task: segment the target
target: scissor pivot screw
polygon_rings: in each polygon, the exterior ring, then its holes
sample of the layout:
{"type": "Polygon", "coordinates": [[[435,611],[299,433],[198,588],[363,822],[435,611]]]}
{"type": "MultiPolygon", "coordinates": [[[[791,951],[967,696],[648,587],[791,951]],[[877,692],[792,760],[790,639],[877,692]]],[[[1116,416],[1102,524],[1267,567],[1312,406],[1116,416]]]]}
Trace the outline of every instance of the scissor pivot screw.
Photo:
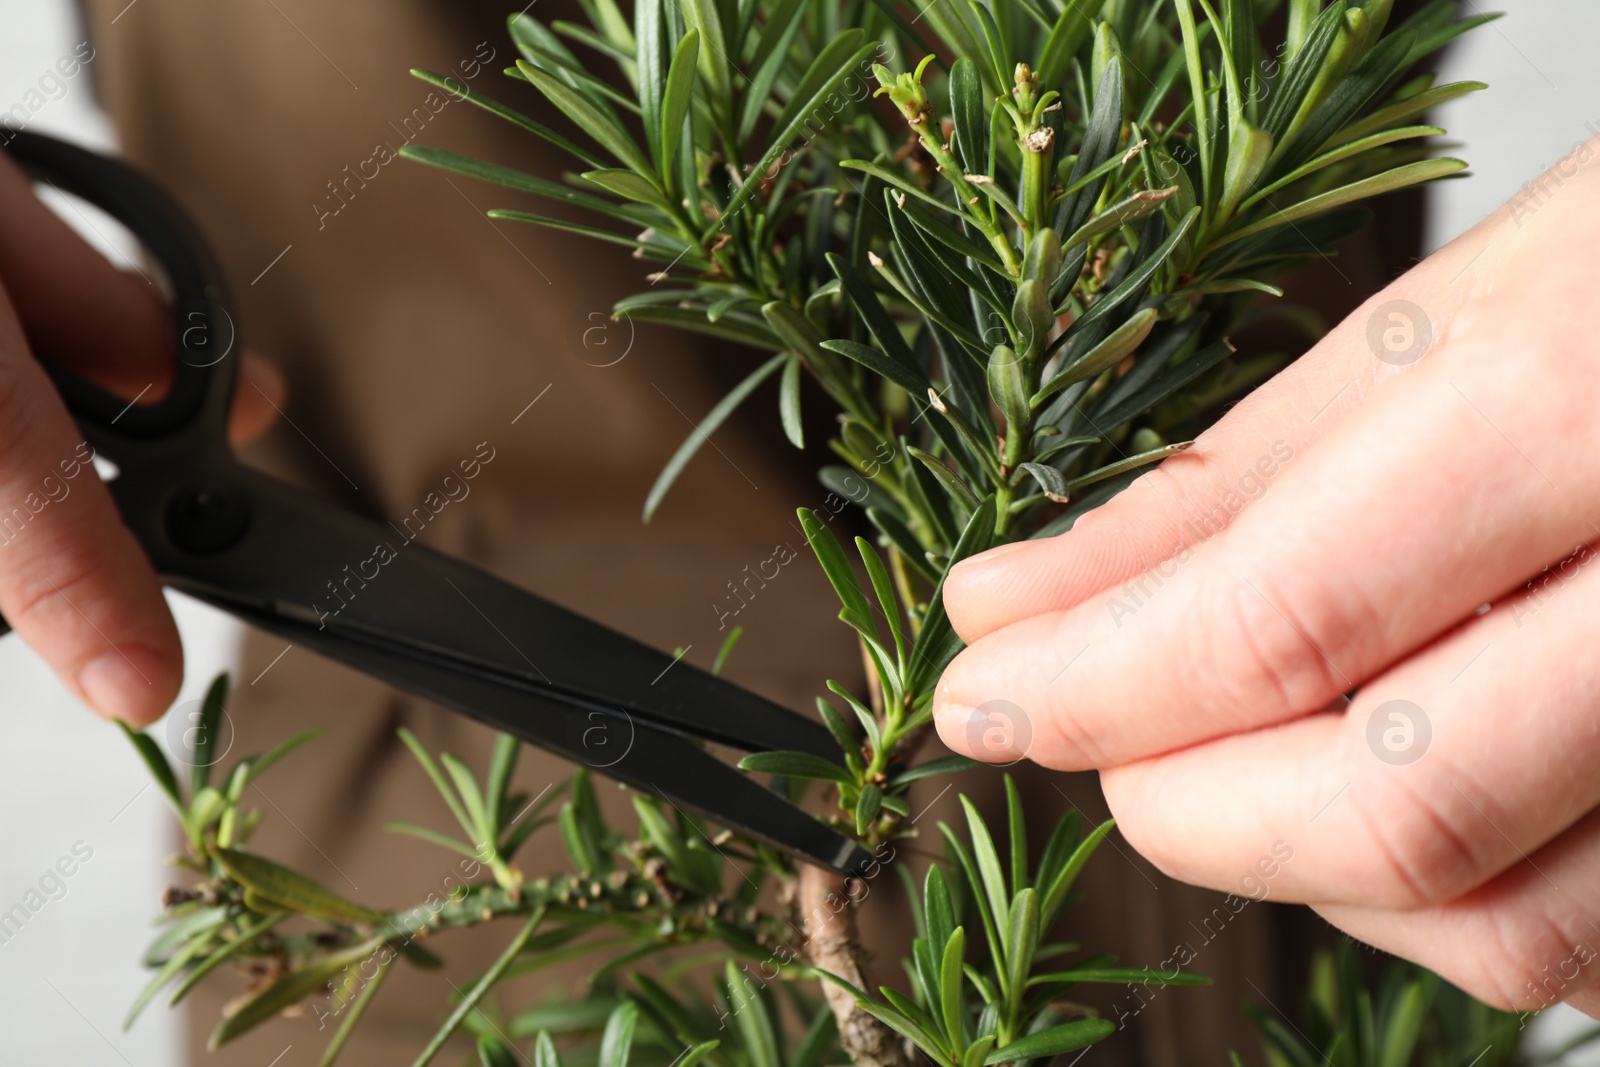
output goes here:
{"type": "Polygon", "coordinates": [[[165,510],[165,527],[171,542],[182,551],[196,555],[212,555],[230,548],[240,540],[248,528],[249,514],[247,505],[237,491],[215,486],[192,486],[180,490],[170,498],[165,510]]]}

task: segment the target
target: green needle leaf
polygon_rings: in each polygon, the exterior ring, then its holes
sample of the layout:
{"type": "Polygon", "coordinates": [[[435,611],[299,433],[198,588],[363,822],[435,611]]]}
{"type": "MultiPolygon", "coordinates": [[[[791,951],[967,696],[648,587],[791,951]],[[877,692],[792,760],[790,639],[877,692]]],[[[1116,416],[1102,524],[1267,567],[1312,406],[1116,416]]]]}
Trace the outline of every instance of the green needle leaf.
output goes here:
{"type": "Polygon", "coordinates": [[[1082,968],[1063,972],[1035,975],[1028,980],[1028,986],[1062,983],[1091,983],[1181,985],[1199,986],[1211,984],[1211,979],[1202,975],[1179,971],[1171,973],[1152,968],[1082,968]]]}
{"type": "Polygon", "coordinates": [[[670,186],[692,96],[700,38],[698,31],[691,29],[678,44],[667,76],[662,105],[660,136],[661,152],[658,161],[658,170],[663,182],[670,186]]]}
{"type": "Polygon", "coordinates": [[[952,933],[944,947],[940,982],[941,1012],[946,1034],[952,1047],[959,1048],[965,1043],[965,1021],[963,1011],[963,963],[965,947],[964,928],[957,927],[952,933]]]}
{"type": "Polygon", "coordinates": [[[870,607],[845,554],[833,532],[808,508],[800,508],[797,513],[804,533],[843,606],[841,617],[867,640],[876,641],[877,637],[870,607]]]}
{"type": "Polygon", "coordinates": [[[931,195],[893,169],[872,161],[857,159],[848,159],[840,162],[841,167],[859,171],[877,178],[901,192],[923,203],[959,217],[961,213],[949,203],[931,195]]]}
{"type": "Polygon", "coordinates": [[[1353,202],[1377,196],[1443,177],[1466,169],[1467,164],[1458,158],[1441,157],[1412,163],[1331,191],[1279,210],[1257,222],[1229,232],[1214,245],[1213,249],[1220,248],[1265,231],[1323,213],[1353,202]]]}
{"type": "Polygon", "coordinates": [[[781,1067],[775,1029],[766,1005],[753,983],[740,971],[735,961],[729,960],[725,966],[725,979],[731,1007],[735,1016],[735,1024],[740,1036],[742,1045],[752,1067],[781,1067]]]}
{"type": "Polygon", "coordinates": [[[516,815],[505,811],[507,791],[521,750],[521,742],[515,737],[506,733],[498,733],[496,738],[486,784],[485,811],[485,829],[490,832],[488,843],[494,843],[503,829],[502,820],[508,815],[516,815]]]}
{"type": "Polygon", "coordinates": [[[564,150],[593,167],[603,167],[607,165],[599,156],[558,133],[502,104],[471,89],[455,79],[442,76],[423,69],[412,69],[410,74],[450,94],[454,99],[463,99],[519,126],[564,150]]]}
{"type": "Polygon", "coordinates": [[[832,114],[824,103],[851,72],[863,69],[862,64],[880,47],[875,41],[861,46],[863,30],[852,28],[839,35],[820,53],[808,69],[776,122],[767,149],[755,164],[745,172],[743,182],[723,213],[723,222],[741,211],[760,184],[760,179],[799,136],[802,126],[813,120],[813,113],[820,109],[824,115],[832,114]]]}
{"type": "Polygon", "coordinates": [[[1068,386],[1097,377],[1106,370],[1115,366],[1142,345],[1155,325],[1158,315],[1156,309],[1146,308],[1137,312],[1089,351],[1062,369],[1029,400],[1030,407],[1037,409],[1049,398],[1068,386]]]}
{"type": "Polygon", "coordinates": [[[208,784],[212,765],[220,756],[214,754],[229,687],[229,675],[225,672],[218,675],[211,684],[203,700],[193,744],[189,756],[191,767],[191,795],[196,795],[208,784]]]}
{"type": "Polygon", "coordinates": [[[626,1000],[609,1016],[603,1033],[598,1056],[599,1067],[627,1067],[639,1014],[637,1006],[626,1000]]]}
{"type": "Polygon", "coordinates": [[[780,384],[779,406],[781,423],[787,438],[796,448],[804,449],[803,423],[801,409],[801,361],[797,358],[790,358],[785,365],[780,384]]]}
{"type": "Polygon", "coordinates": [[[186,809],[173,768],[155,741],[142,732],[136,731],[120,720],[114,720],[132,743],[181,821],[186,817],[186,809]]]}
{"type": "Polygon", "coordinates": [[[857,1000],[857,1007],[910,1040],[934,1062],[942,1067],[953,1067],[952,1061],[936,1038],[904,1014],[894,1008],[865,999],[857,1000]]]}
{"type": "MultiPolygon", "coordinates": [[[[741,382],[710,410],[669,460],[652,486],[643,509],[643,520],[649,522],[669,489],[700,448],[744,400],[765,380],[780,369],[791,356],[787,353],[780,353],[761,365],[741,382]]],[[[636,318],[646,317],[636,311],[631,313],[636,318]]]]}
{"type": "Polygon", "coordinates": [[[731,99],[732,85],[729,72],[728,46],[718,4],[713,0],[685,0],[679,5],[690,28],[697,33],[704,47],[697,49],[700,70],[711,89],[712,101],[717,110],[725,114],[731,99]]]}
{"type": "Polygon", "coordinates": [[[123,1023],[123,1031],[128,1030],[151,1000],[170,982],[198,955],[211,943],[210,933],[200,933],[188,941],[180,950],[169,957],[156,974],[144,987],[135,999],[123,1023]]]}
{"type": "Polygon", "coordinates": [[[370,1006],[391,970],[395,955],[390,955],[379,960],[376,973],[369,979],[362,975],[365,980],[360,992],[345,1011],[339,1027],[326,1049],[320,1063],[320,1067],[332,1067],[341,1053],[366,1011],[370,1006]]]}
{"type": "Polygon", "coordinates": [[[724,640],[714,660],[711,672],[714,676],[722,674],[729,658],[744,631],[744,627],[736,625],[724,640]]]}
{"type": "Polygon", "coordinates": [[[1193,442],[1180,442],[1166,445],[1137,454],[1090,472],[1067,483],[1069,493],[1074,492],[1084,487],[1132,470],[1155,463],[1186,450],[1192,446],[1193,442]]]}
{"type": "Polygon", "coordinates": [[[971,801],[963,795],[961,801],[967,820],[973,855],[982,884],[980,889],[987,894],[991,911],[998,923],[1005,923],[1012,910],[1010,897],[998,852],[984,820],[971,801]]]}
{"type": "Polygon", "coordinates": [[[1360,155],[1372,149],[1403,140],[1438,135],[1445,132],[1442,128],[1433,126],[1415,126],[1383,131],[1340,146],[1312,160],[1250,196],[1240,207],[1245,210],[1283,188],[1328,167],[1360,155]]]}
{"type": "MultiPolygon", "coordinates": [[[[258,921],[247,927],[221,948],[211,954],[188,974],[175,990],[169,1001],[169,1006],[176,1006],[202,980],[215,969],[255,942],[261,935],[289,917],[288,912],[280,912],[261,917],[258,921]]],[[[130,1011],[129,1024],[134,1014],[130,1011]]]]}
{"type": "Polygon", "coordinates": [[[261,898],[287,910],[337,923],[373,925],[384,921],[385,915],[338,896],[312,880],[261,856],[216,846],[210,853],[231,877],[261,898]]]}
{"type": "Polygon", "coordinates": [[[488,1035],[479,1035],[477,1045],[479,1067],[518,1067],[519,1062],[515,1049],[498,1038],[488,1035]]]}
{"type": "Polygon", "coordinates": [[[635,207],[617,204],[598,196],[504,166],[446,150],[411,143],[401,148],[399,154],[402,158],[507,188],[543,197],[598,213],[632,225],[643,225],[650,215],[635,207]]]}
{"type": "Polygon", "coordinates": [[[413,1063],[413,1067],[427,1067],[449,1038],[478,1004],[524,947],[544,917],[545,908],[541,906],[535,910],[526,923],[496,961],[463,997],[450,1016],[413,1063]]]}
{"type": "Polygon", "coordinates": [[[404,821],[392,821],[385,824],[385,829],[389,832],[415,837],[466,856],[476,858],[478,854],[470,845],[448,835],[417,824],[404,821]]]}
{"type": "Polygon", "coordinates": [[[877,817],[882,807],[883,795],[881,790],[877,785],[869,784],[862,788],[854,813],[856,831],[858,835],[864,835],[877,817]]]}
{"type": "Polygon", "coordinates": [[[978,761],[962,756],[950,756],[934,760],[911,768],[891,778],[889,782],[890,787],[896,789],[925,778],[943,774],[956,773],[980,765],[978,761]]]}
{"type": "Polygon", "coordinates": [[[477,832],[472,819],[468,815],[425,746],[408,729],[401,727],[397,732],[403,742],[412,752],[462,827],[470,837],[476,837],[477,832]]]}
{"type": "Polygon", "coordinates": [[[1431,89],[1375,111],[1370,115],[1345,127],[1329,144],[1336,145],[1359,139],[1375,132],[1383,130],[1431,110],[1447,102],[1487,88],[1485,82],[1463,81],[1431,89]]]}
{"type": "Polygon", "coordinates": [[[1047,1059],[1068,1051],[1079,1049],[1104,1039],[1116,1031],[1116,1026],[1112,1021],[1103,1019],[1084,1019],[1055,1026],[1028,1036],[991,1052],[984,1060],[986,1067],[1035,1059],[1047,1059]]]}
{"type": "Polygon", "coordinates": [[[1047,929],[1077,876],[1100,845],[1109,835],[1115,824],[1114,820],[1108,820],[1095,828],[1073,851],[1047,892],[1041,907],[1041,923],[1047,929]]]}
{"type": "Polygon", "coordinates": [[[844,768],[812,753],[776,751],[750,754],[742,759],[738,764],[739,769],[750,772],[767,773],[789,777],[846,782],[852,779],[844,768]]]}
{"type": "Polygon", "coordinates": [[[477,783],[470,769],[458,758],[448,753],[440,753],[440,760],[453,780],[471,821],[471,836],[474,844],[480,846],[493,841],[492,827],[486,823],[486,807],[477,783]]]}
{"type": "Polygon", "coordinates": [[[1036,72],[1042,86],[1053,86],[1062,82],[1070,62],[1093,32],[1094,23],[1093,18],[1101,6],[1094,0],[1064,0],[1061,12],[1044,45],[1036,72]]]}
{"type": "MultiPolygon", "coordinates": [[[[667,95],[670,40],[668,31],[666,6],[672,0],[637,0],[635,7],[635,67],[641,116],[651,152],[660,160],[671,155],[662,151],[661,117],[664,99],[667,95]]],[[[663,180],[670,184],[670,165],[662,171],[663,180]]]]}
{"type": "Polygon", "coordinates": [[[670,212],[670,207],[654,181],[630,170],[614,169],[602,169],[585,172],[581,175],[583,179],[626,199],[658,208],[664,212],[670,212]]]}
{"type": "Polygon", "coordinates": [[[652,169],[631,138],[611,114],[603,110],[581,93],[524,60],[517,60],[517,67],[524,77],[543,93],[579,127],[631,169],[642,175],[651,175],[652,169]]]}
{"type": "Polygon", "coordinates": [[[213,1051],[321,990],[334,978],[348,967],[359,964],[374,954],[383,944],[382,939],[373,939],[338,953],[325,957],[282,978],[247,1001],[215,1028],[209,1038],[208,1049],[213,1051]]]}
{"type": "Polygon", "coordinates": [[[986,173],[989,150],[989,106],[984,97],[981,79],[977,66],[970,57],[962,56],[951,66],[949,80],[951,112],[955,129],[955,149],[962,166],[967,173],[986,173]]]}
{"type": "Polygon", "coordinates": [[[268,768],[303,744],[321,736],[321,730],[314,728],[302,732],[275,746],[262,755],[250,761],[246,778],[246,782],[260,778],[268,768]]]}

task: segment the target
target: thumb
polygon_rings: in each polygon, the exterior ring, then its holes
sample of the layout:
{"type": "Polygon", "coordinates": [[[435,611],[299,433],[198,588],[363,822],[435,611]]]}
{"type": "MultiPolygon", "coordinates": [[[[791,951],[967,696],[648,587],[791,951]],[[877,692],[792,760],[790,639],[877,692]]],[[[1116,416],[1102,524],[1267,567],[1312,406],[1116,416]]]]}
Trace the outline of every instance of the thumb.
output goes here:
{"type": "Polygon", "coordinates": [[[30,353],[8,299],[0,293],[0,613],[78,696],[102,715],[142,727],[160,716],[175,697],[183,673],[179,637],[150,564],[122,521],[109,494],[92,467],[93,450],[84,442],[43,370],[30,353]]]}

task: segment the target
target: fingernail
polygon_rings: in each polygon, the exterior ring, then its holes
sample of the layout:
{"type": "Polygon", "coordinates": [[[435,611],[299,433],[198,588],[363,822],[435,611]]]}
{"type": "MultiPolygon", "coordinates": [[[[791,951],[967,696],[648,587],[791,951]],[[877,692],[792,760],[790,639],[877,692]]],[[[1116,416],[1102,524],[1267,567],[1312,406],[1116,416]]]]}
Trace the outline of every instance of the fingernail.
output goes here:
{"type": "Polygon", "coordinates": [[[79,686],[91,707],[103,717],[120,719],[132,726],[140,726],[157,717],[162,709],[153,705],[161,698],[169,665],[152,651],[142,646],[129,644],[108,652],[82,669],[77,676],[79,686]]]}
{"type": "Polygon", "coordinates": [[[1031,722],[1024,711],[1009,701],[991,700],[978,707],[952,703],[937,705],[934,714],[936,728],[943,742],[954,751],[985,762],[1014,762],[1026,757],[1032,740],[1031,722]]]}
{"type": "Polygon", "coordinates": [[[976,708],[958,704],[937,704],[934,710],[934,722],[940,738],[947,747],[961,754],[969,754],[966,747],[967,727],[979,714],[976,708]]]}

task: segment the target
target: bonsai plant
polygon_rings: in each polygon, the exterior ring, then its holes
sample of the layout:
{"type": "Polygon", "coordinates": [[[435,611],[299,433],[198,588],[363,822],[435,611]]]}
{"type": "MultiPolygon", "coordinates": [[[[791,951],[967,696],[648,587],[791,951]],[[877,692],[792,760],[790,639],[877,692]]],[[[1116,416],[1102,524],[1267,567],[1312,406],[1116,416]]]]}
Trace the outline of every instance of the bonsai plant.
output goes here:
{"type": "MultiPolygon", "coordinates": [[[[916,828],[907,796],[914,782],[971,765],[960,757],[920,760],[935,680],[960,647],[941,605],[940,582],[952,563],[1000,542],[1056,534],[1194,437],[1226,401],[1273,371],[1279,359],[1238,354],[1228,334],[1283,294],[1270,281],[1365,224],[1364,199],[1462,171],[1464,162],[1434,156],[1424,112],[1481,84],[1438,85],[1417,67],[1448,41],[1492,16],[1460,17],[1454,0],[1436,0],[1396,27],[1383,0],[955,0],[916,11],[890,0],[637,0],[630,18],[611,0],[582,0],[586,24],[510,18],[521,60],[507,72],[543,111],[530,118],[446,76],[416,75],[562,148],[584,168],[561,182],[420,145],[402,155],[585,212],[584,223],[513,208],[490,213],[626,246],[654,268],[615,314],[709,334],[766,354],[668,461],[643,507],[647,520],[701,443],[768,379],[777,378],[780,420],[791,443],[803,448],[802,379],[809,376],[839,415],[822,483],[860,508],[868,536],[841,542],[832,512],[801,511],[800,522],[867,657],[864,689],[829,680],[817,710],[841,746],[842,766],[796,752],[751,755],[740,766],[777,777],[798,798],[820,781],[826,818],[876,851],[885,870],[916,828]]],[[[961,827],[939,826],[946,858],[910,889],[917,927],[903,988],[867,989],[850,886],[635,794],[636,833],[602,820],[587,772],[532,804],[511,786],[519,743],[503,735],[483,776],[401,732],[462,832],[396,825],[458,854],[470,887],[389,912],[347,900],[247,848],[257,814],[242,807],[245,786],[307,737],[298,737],[213,779],[207,751],[192,752],[187,786],[148,737],[131,735],[184,826],[188,883],[168,894],[165,929],[148,956],[157,971],[129,1018],[170,985],[173,1003],[230,961],[256,971],[250,990],[212,1035],[220,1045],[308,998],[336,1024],[324,1062],[332,1063],[394,965],[433,966],[435,936],[498,920],[516,930],[498,960],[457,1001],[415,1062],[429,1063],[458,1030],[473,1033],[482,1063],[515,1063],[526,1039],[540,1067],[559,1064],[549,1014],[485,1015],[495,984],[573,953],[602,955],[593,997],[561,1023],[600,1032],[599,1063],[621,1067],[633,1056],[718,1067],[811,1067],[843,1057],[862,1067],[900,1067],[922,1057],[944,1067],[1029,1063],[1092,1044],[1116,1028],[1062,999],[1082,982],[1193,984],[1183,969],[1124,968],[1049,940],[1079,871],[1113,828],[1060,819],[1038,859],[1028,856],[1022,806],[1008,779],[1005,848],[970,801],[961,827]],[[714,1013],[684,1002],[639,963],[697,942],[724,955],[714,1013]],[[529,833],[556,821],[572,870],[529,878],[515,860],[529,833]],[[725,856],[749,866],[743,885],[724,880],[725,856]]],[[[227,687],[219,679],[204,710],[215,724],[227,687]]]]}

